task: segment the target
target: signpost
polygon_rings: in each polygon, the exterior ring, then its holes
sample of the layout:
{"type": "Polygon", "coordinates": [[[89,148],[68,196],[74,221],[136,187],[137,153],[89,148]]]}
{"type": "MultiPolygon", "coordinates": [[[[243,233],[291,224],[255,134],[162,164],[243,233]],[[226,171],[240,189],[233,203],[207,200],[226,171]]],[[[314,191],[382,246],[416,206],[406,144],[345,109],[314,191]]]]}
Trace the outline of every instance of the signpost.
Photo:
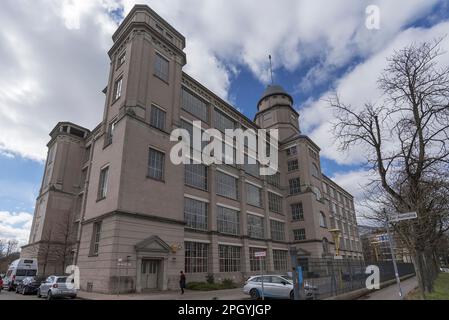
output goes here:
{"type": "Polygon", "coordinates": [[[255,257],[258,258],[259,258],[261,274],[261,278],[262,296],[262,300],[264,300],[264,284],[263,269],[262,258],[265,258],[266,256],[266,251],[262,251],[258,252],[255,252],[255,257]]]}
{"type": "Polygon", "coordinates": [[[398,285],[399,295],[402,298],[403,295],[397,265],[394,252],[393,241],[390,232],[390,225],[389,227],[390,222],[396,222],[413,219],[417,218],[417,213],[415,212],[403,213],[398,213],[395,215],[391,217],[388,216],[385,209],[384,208],[384,213],[386,217],[386,226],[388,239],[394,268],[397,285],[398,285]]]}

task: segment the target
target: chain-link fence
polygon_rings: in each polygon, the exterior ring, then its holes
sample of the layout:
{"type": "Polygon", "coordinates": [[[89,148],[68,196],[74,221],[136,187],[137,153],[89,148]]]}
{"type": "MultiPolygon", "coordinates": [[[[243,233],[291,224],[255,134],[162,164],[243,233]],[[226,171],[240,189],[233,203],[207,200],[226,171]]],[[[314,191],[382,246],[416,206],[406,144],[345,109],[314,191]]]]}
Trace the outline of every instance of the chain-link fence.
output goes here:
{"type": "MultiPolygon", "coordinates": [[[[392,262],[379,262],[371,263],[358,260],[346,259],[337,260],[331,259],[305,258],[298,261],[303,270],[304,288],[304,294],[301,298],[308,299],[322,299],[363,288],[366,288],[366,280],[369,275],[365,273],[367,266],[372,265],[379,267],[381,283],[390,280],[395,279],[394,267],[392,262]]],[[[413,264],[409,263],[403,263],[397,262],[399,276],[403,276],[415,273],[413,264]]]]}

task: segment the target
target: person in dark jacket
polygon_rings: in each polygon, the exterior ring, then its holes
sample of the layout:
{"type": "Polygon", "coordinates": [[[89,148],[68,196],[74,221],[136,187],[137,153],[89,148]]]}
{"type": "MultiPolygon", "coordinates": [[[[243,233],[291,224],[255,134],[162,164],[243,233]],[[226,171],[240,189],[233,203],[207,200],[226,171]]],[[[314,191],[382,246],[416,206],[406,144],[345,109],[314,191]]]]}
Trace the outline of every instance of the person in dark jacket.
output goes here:
{"type": "Polygon", "coordinates": [[[186,277],[184,273],[182,272],[184,271],[180,271],[180,278],[179,282],[181,290],[181,294],[184,294],[184,290],[186,287],[186,277]]]}

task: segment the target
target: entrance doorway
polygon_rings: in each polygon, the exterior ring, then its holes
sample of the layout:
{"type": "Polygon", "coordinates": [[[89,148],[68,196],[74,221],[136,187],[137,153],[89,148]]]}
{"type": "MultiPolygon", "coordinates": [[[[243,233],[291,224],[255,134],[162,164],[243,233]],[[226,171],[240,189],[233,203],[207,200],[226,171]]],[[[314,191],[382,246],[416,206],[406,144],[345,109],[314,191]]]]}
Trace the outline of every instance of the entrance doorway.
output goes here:
{"type": "Polygon", "coordinates": [[[143,261],[142,259],[141,274],[141,287],[143,290],[148,289],[158,289],[159,278],[160,270],[160,260],[152,259],[144,259],[143,261]]]}

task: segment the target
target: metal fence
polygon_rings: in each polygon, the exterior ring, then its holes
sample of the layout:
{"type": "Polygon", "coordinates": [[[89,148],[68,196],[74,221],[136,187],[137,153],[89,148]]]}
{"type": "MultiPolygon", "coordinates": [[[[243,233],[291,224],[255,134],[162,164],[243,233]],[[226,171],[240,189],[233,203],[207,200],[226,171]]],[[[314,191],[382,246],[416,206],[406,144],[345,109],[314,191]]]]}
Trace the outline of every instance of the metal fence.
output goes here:
{"type": "MultiPolygon", "coordinates": [[[[365,274],[366,266],[373,265],[379,267],[381,283],[390,280],[395,279],[394,267],[392,262],[377,262],[371,263],[358,260],[346,259],[339,260],[331,259],[315,259],[308,258],[306,259],[299,259],[299,264],[302,268],[303,272],[304,286],[304,292],[303,299],[323,299],[360,289],[366,288],[366,280],[369,274],[365,274]]],[[[397,262],[398,272],[401,277],[406,275],[415,274],[414,265],[410,263],[403,263],[397,262]]]]}

